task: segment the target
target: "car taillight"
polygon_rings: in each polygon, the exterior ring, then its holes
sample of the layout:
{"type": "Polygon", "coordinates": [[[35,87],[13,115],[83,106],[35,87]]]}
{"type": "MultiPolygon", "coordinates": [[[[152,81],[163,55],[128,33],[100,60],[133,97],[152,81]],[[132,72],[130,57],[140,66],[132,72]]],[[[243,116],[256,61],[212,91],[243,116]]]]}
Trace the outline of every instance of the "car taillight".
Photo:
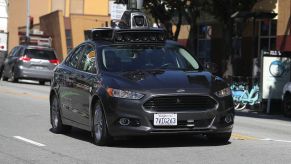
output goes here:
{"type": "Polygon", "coordinates": [[[56,65],[59,64],[59,60],[57,59],[53,59],[55,60],[49,60],[49,62],[56,65]]]}
{"type": "Polygon", "coordinates": [[[23,56],[18,59],[24,62],[28,62],[32,59],[30,58],[26,55],[23,56]]]}

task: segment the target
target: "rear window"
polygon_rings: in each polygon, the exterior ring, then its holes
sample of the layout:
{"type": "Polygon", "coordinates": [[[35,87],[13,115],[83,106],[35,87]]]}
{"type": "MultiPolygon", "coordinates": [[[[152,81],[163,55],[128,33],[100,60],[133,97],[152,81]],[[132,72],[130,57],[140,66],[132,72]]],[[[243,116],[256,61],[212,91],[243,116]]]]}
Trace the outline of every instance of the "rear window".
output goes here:
{"type": "Polygon", "coordinates": [[[54,51],[50,50],[34,49],[26,49],[26,53],[25,53],[29,58],[40,59],[49,60],[53,60],[57,59],[54,51]]]}

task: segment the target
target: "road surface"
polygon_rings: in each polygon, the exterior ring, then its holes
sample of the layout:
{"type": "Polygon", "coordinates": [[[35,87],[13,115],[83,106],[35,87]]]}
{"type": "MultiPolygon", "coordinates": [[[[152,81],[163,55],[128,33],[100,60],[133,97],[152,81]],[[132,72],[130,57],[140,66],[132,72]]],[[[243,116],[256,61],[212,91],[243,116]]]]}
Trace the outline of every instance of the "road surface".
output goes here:
{"type": "Polygon", "coordinates": [[[95,163],[93,164],[106,163],[112,164],[121,163],[131,164],[148,163],[181,163],[185,164],[212,163],[233,163],[240,164],[252,163],[256,164],[261,163],[291,164],[291,119],[287,119],[282,116],[272,116],[254,113],[244,112],[238,112],[235,121],[233,135],[228,145],[214,145],[208,142],[204,136],[173,137],[142,137],[127,139],[120,139],[109,147],[100,147],[93,144],[89,132],[73,128],[71,132],[67,134],[55,134],[50,131],[51,126],[49,122],[49,85],[41,86],[36,83],[28,82],[13,83],[0,81],[0,163],[3,164],[9,163],[13,164],[24,163],[43,163],[67,163],[71,164],[76,163],[95,163]]]}

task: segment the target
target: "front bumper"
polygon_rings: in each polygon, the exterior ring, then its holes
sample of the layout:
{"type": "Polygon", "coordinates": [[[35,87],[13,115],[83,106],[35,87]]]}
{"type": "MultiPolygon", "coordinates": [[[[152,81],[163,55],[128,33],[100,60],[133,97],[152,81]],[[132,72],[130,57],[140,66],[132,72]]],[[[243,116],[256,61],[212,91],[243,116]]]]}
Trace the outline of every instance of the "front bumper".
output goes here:
{"type": "Polygon", "coordinates": [[[135,136],[144,135],[167,134],[197,134],[218,133],[231,132],[233,127],[234,113],[234,109],[232,104],[232,99],[226,100],[231,102],[226,102],[223,100],[218,101],[218,105],[214,108],[201,111],[183,110],[175,110],[159,112],[152,110],[148,110],[143,107],[143,102],[136,100],[129,100],[113,98],[108,98],[108,103],[103,103],[105,110],[108,128],[109,133],[113,136],[135,136]],[[176,126],[154,126],[153,121],[155,113],[177,113],[178,125],[176,126]],[[119,121],[122,118],[127,118],[131,120],[131,124],[125,126],[120,124],[119,121]],[[226,122],[224,118],[231,115],[232,119],[230,122],[226,122]],[[194,120],[194,126],[189,126],[188,120],[194,120]]]}

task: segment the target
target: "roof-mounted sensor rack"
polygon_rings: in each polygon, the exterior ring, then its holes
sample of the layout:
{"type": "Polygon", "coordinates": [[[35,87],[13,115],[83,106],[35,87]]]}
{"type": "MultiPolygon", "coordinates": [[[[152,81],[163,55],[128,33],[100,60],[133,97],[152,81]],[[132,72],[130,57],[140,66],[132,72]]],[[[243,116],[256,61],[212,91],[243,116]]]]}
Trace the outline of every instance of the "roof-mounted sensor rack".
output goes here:
{"type": "Polygon", "coordinates": [[[155,44],[164,43],[166,39],[166,37],[165,33],[163,29],[116,29],[104,28],[102,29],[94,29],[85,31],[86,40],[87,39],[88,39],[96,41],[107,41],[111,42],[115,44],[141,44],[139,43],[155,44]]]}
{"type": "Polygon", "coordinates": [[[142,12],[138,10],[129,10],[124,12],[122,18],[117,27],[111,28],[99,28],[85,31],[86,40],[87,39],[88,39],[96,41],[107,41],[112,42],[115,44],[142,44],[140,43],[149,44],[157,44],[164,43],[166,39],[166,34],[164,30],[165,29],[153,28],[149,27],[149,23],[147,18],[145,14],[142,12]]]}

